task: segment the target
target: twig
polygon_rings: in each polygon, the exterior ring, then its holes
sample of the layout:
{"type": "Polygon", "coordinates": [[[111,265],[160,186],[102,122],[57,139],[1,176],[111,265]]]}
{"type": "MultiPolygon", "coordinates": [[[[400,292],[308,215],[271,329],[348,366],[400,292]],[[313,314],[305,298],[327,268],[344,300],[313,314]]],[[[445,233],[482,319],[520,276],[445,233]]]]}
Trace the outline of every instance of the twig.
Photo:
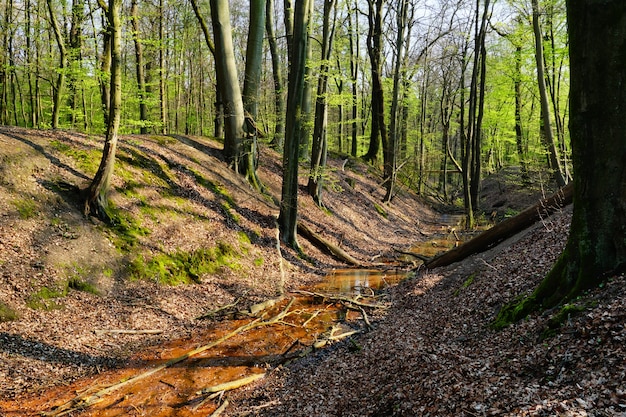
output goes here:
{"type": "Polygon", "coordinates": [[[234,307],[241,301],[242,297],[240,297],[233,303],[231,303],[215,309],[210,311],[195,318],[195,320],[199,320],[212,317],[213,316],[220,312],[234,307]]]}
{"type": "Polygon", "coordinates": [[[209,417],[219,417],[229,404],[229,402],[226,398],[223,403],[211,414],[210,413],[209,417]]]}
{"type": "Polygon", "coordinates": [[[302,290],[295,290],[294,293],[300,294],[312,297],[317,297],[330,300],[348,303],[366,308],[385,309],[388,307],[381,304],[372,304],[360,302],[355,299],[338,295],[331,295],[313,292],[302,290]]]}
{"type": "Polygon", "coordinates": [[[144,330],[137,330],[115,329],[95,329],[94,331],[96,335],[111,334],[122,334],[139,335],[146,334],[151,335],[160,334],[164,331],[155,329],[153,330],[148,329],[144,330]]]}
{"type": "Polygon", "coordinates": [[[265,373],[261,373],[257,374],[253,374],[249,376],[236,380],[220,384],[205,388],[195,394],[201,395],[209,393],[215,393],[219,392],[232,390],[249,384],[261,378],[265,377],[265,373]]]}
{"type": "Polygon", "coordinates": [[[172,366],[200,353],[212,348],[241,333],[255,328],[274,324],[283,319],[292,305],[295,299],[293,297],[284,310],[269,320],[263,321],[259,318],[241,326],[233,331],[208,344],[197,348],[144,372],[119,382],[90,395],[80,395],[68,401],[54,410],[49,412],[42,413],[42,415],[50,417],[58,417],[73,412],[74,410],[86,408],[102,400],[107,395],[125,386],[150,376],[162,370],[172,366]]]}

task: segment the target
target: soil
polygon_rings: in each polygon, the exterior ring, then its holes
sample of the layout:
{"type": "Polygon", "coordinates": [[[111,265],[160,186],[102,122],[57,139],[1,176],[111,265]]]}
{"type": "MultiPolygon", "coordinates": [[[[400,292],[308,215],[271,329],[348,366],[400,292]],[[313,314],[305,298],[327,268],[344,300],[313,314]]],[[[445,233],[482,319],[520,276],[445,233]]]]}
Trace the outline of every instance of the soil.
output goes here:
{"type": "MultiPolygon", "coordinates": [[[[87,185],[97,166],[103,138],[63,131],[39,131],[0,126],[0,415],[34,415],[46,409],[20,408],[84,378],[128,367],[131,359],[151,348],[152,352],[174,340],[190,339],[215,327],[213,320],[196,320],[201,315],[238,300],[243,308],[279,295],[282,285],[289,291],[318,284],[328,272],[346,266],[301,237],[302,254],[284,246],[277,252],[276,221],[278,209],[269,197],[256,193],[222,161],[219,142],[197,137],[124,136],[121,140],[110,199],[124,216],[115,229],[82,215],[79,190],[87,185]],[[226,246],[231,257],[210,273],[202,273],[190,284],[166,285],[151,277],[133,280],[129,273],[138,261],[226,246]],[[154,334],[123,334],[115,330],[155,330],[154,334]],[[135,223],[123,222],[130,214],[135,223]]],[[[501,305],[533,289],[554,262],[566,239],[570,215],[568,208],[489,251],[448,267],[426,272],[400,253],[432,238],[451,240],[458,225],[442,224],[432,201],[422,199],[401,186],[392,204],[384,204],[379,171],[352,158],[330,157],[322,210],[306,194],[306,166],[301,167],[300,221],[360,261],[363,267],[413,271],[411,278],[384,293],[391,308],[371,318],[373,329],[286,365],[271,367],[265,379],[228,394],[230,404],[222,415],[331,416],[442,415],[626,415],[624,277],[614,277],[579,299],[564,319],[557,310],[541,314],[498,332],[488,326],[501,305]]],[[[552,189],[538,178],[530,188],[518,182],[515,170],[505,170],[487,178],[483,184],[482,203],[486,218],[501,219],[523,209],[552,189]]],[[[271,197],[280,197],[281,163],[279,154],[263,146],[259,163],[259,176],[271,197]]],[[[141,403],[119,415],[142,415],[141,403]]]]}

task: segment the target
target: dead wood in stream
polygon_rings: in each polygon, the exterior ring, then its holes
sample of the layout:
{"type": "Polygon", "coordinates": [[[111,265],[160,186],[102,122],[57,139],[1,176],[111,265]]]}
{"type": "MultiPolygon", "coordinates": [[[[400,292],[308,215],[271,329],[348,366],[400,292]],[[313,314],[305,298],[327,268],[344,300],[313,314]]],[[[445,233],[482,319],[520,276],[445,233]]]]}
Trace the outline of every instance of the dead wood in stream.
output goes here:
{"type": "Polygon", "coordinates": [[[527,228],[536,222],[547,217],[553,213],[571,203],[573,195],[573,183],[570,183],[548,198],[541,200],[533,206],[527,208],[517,215],[505,220],[461,245],[428,260],[423,264],[430,269],[448,265],[462,260],[471,255],[487,250],[503,240],[527,228]]]}
{"type": "Polygon", "coordinates": [[[206,345],[201,346],[133,377],[121,381],[108,387],[91,394],[84,394],[78,396],[49,412],[42,413],[42,415],[49,417],[58,417],[66,415],[76,411],[85,409],[101,401],[106,396],[123,387],[148,377],[166,368],[170,367],[198,354],[214,347],[239,334],[255,328],[272,325],[278,323],[286,316],[294,301],[293,297],[286,307],[279,313],[271,319],[264,321],[258,318],[237,328],[237,329],[206,345]]]}

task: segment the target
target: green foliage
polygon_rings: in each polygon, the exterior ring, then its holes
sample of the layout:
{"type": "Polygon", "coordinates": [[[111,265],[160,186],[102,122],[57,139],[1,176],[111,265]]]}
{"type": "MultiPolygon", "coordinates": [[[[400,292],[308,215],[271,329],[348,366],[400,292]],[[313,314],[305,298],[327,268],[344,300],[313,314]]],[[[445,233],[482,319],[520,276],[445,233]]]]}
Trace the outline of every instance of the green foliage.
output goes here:
{"type": "Polygon", "coordinates": [[[16,199],[11,202],[13,206],[17,209],[21,219],[26,220],[35,217],[37,214],[37,205],[34,200],[26,198],[19,198],[21,199],[16,199]]]}
{"type": "Polygon", "coordinates": [[[223,267],[234,269],[238,267],[232,260],[238,256],[236,249],[227,243],[219,242],[215,247],[198,249],[191,252],[179,251],[172,253],[162,253],[148,260],[143,256],[138,256],[130,263],[129,272],[132,279],[143,280],[149,280],[169,285],[200,283],[202,274],[213,274],[223,267]]]}
{"type": "Polygon", "coordinates": [[[11,321],[15,320],[19,318],[19,315],[11,308],[7,305],[1,302],[0,303],[0,323],[5,322],[11,321]]]}
{"type": "Polygon", "coordinates": [[[525,317],[531,312],[537,310],[538,304],[534,295],[526,295],[522,294],[514,299],[513,301],[503,307],[498,314],[495,319],[490,325],[491,328],[498,330],[502,329],[525,317]]]}

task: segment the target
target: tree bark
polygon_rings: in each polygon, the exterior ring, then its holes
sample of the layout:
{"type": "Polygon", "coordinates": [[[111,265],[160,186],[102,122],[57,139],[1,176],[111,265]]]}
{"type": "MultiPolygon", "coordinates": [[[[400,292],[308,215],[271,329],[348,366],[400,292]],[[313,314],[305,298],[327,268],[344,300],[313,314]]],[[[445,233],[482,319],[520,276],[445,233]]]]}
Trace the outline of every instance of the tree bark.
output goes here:
{"type": "Polygon", "coordinates": [[[210,0],[215,49],[217,81],[223,105],[225,134],[224,141],[224,155],[228,163],[236,172],[241,173],[242,142],[244,134],[244,110],[242,97],[237,74],[237,68],[235,60],[228,0],[210,0]]]}
{"type": "Polygon", "coordinates": [[[272,72],[274,87],[274,110],[276,118],[274,131],[274,135],[271,141],[271,145],[275,150],[282,151],[284,143],[284,134],[285,130],[284,123],[284,114],[285,110],[284,99],[284,83],[276,39],[274,32],[274,0],[267,0],[266,5],[266,20],[265,24],[272,64],[272,72]]]}
{"type": "Polygon", "coordinates": [[[56,82],[53,93],[53,105],[51,125],[53,129],[57,129],[59,126],[59,118],[61,103],[61,98],[63,93],[65,82],[65,69],[67,65],[67,51],[61,30],[54,14],[52,3],[52,0],[47,0],[47,5],[51,24],[55,37],[59,51],[59,69],[56,82]]]}
{"type": "Polygon", "coordinates": [[[131,5],[131,17],[133,34],[133,38],[135,49],[135,63],[137,84],[139,92],[139,107],[140,133],[143,134],[148,134],[148,110],[146,100],[147,100],[146,83],[143,54],[143,47],[140,36],[140,32],[138,10],[138,0],[132,0],[131,5]]]}
{"type": "Polygon", "coordinates": [[[293,248],[299,250],[297,238],[297,204],[298,182],[298,162],[300,138],[302,131],[301,126],[304,120],[302,109],[304,82],[307,63],[307,52],[309,39],[308,35],[309,31],[310,7],[309,0],[298,0],[295,5],[294,16],[294,31],[291,37],[290,55],[289,57],[290,67],[288,81],[288,89],[285,140],[285,147],[283,155],[283,178],[280,207],[278,222],[281,240],[293,248]]]}
{"type": "Polygon", "coordinates": [[[574,204],[571,227],[566,247],[555,265],[532,295],[522,300],[505,306],[499,314],[493,326],[500,327],[524,317],[532,311],[542,308],[549,308],[572,299],[583,291],[599,284],[608,276],[624,271],[626,267],[626,172],[623,165],[626,158],[626,132],[623,128],[623,116],[626,111],[626,90],[615,87],[626,84],[626,29],[626,3],[621,0],[605,0],[600,8],[594,0],[567,0],[567,9],[570,44],[571,90],[570,97],[571,108],[570,125],[572,148],[572,159],[575,175],[573,183],[573,200],[574,204]]]}
{"type": "Polygon", "coordinates": [[[107,222],[111,221],[108,199],[109,185],[113,173],[121,114],[122,98],[121,40],[122,34],[120,14],[122,0],[109,0],[108,11],[108,30],[111,36],[111,92],[106,137],[101,161],[95,176],[90,185],[85,191],[84,215],[94,215],[107,222]]]}
{"type": "Polygon", "coordinates": [[[382,36],[382,17],[384,0],[368,0],[369,10],[368,14],[369,24],[367,42],[368,53],[370,58],[372,90],[371,95],[372,121],[369,146],[368,151],[363,157],[366,161],[373,162],[377,160],[382,141],[383,150],[386,152],[387,144],[387,132],[384,115],[385,114],[384,91],[381,72],[382,36]]]}
{"type": "Polygon", "coordinates": [[[327,157],[327,137],[328,107],[327,98],[329,71],[329,65],[335,26],[336,15],[335,0],[324,0],[324,6],[323,17],[321,62],[317,90],[315,112],[314,126],[308,187],[309,193],[318,206],[323,206],[322,197],[324,174],[327,157]],[[331,11],[335,11],[331,23],[331,11]]]}
{"type": "Polygon", "coordinates": [[[554,177],[559,187],[563,187],[566,183],[552,129],[546,84],[545,79],[545,73],[542,38],[543,39],[539,21],[539,11],[538,0],[532,0],[532,4],[533,14],[532,18],[533,24],[533,30],[535,38],[535,54],[537,70],[537,76],[540,98],[541,110],[543,125],[543,131],[548,149],[551,167],[554,171],[554,177]]]}

